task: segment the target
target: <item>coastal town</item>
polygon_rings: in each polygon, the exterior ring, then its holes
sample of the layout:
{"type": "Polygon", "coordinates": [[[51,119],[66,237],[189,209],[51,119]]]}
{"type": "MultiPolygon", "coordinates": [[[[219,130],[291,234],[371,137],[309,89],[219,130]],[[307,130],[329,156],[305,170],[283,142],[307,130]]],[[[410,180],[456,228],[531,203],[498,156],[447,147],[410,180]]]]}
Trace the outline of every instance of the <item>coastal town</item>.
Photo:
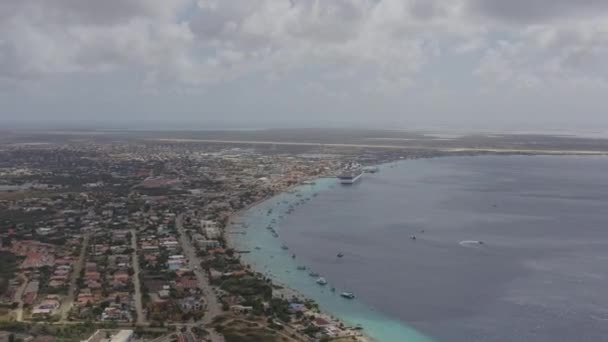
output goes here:
{"type": "Polygon", "coordinates": [[[10,143],[0,147],[0,238],[2,270],[0,277],[0,328],[7,340],[44,341],[58,338],[68,341],[84,340],[106,330],[106,340],[114,341],[114,334],[124,339],[167,341],[344,341],[365,340],[365,333],[321,311],[318,303],[288,291],[240,260],[242,252],[231,245],[227,233],[232,217],[249,207],[299,184],[321,177],[335,177],[344,164],[354,162],[371,165],[390,160],[423,156],[429,152],[387,151],[383,153],[367,153],[359,148],[344,148],[260,146],[253,147],[192,142],[143,141],[70,141],[47,144],[10,143]]]}

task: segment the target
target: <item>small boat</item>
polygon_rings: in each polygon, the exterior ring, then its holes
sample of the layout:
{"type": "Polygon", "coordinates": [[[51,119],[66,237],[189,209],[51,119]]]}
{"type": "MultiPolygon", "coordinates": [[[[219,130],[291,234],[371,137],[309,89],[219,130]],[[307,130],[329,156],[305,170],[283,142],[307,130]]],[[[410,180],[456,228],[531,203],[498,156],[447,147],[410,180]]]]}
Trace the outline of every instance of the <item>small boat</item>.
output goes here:
{"type": "Polygon", "coordinates": [[[331,292],[335,292],[336,291],[335,287],[332,287],[331,290],[331,292]]]}
{"type": "Polygon", "coordinates": [[[411,235],[410,238],[412,240],[416,240],[416,236],[415,235],[411,235]]]}
{"type": "Polygon", "coordinates": [[[317,284],[318,284],[322,286],[327,285],[327,280],[322,277],[320,277],[316,280],[317,284]]]}
{"type": "Polygon", "coordinates": [[[257,246],[254,248],[257,250],[261,250],[261,247],[257,246]]]}
{"type": "Polygon", "coordinates": [[[345,255],[341,252],[337,254],[338,259],[339,258],[341,258],[345,255]]]}
{"type": "Polygon", "coordinates": [[[348,299],[354,299],[355,297],[355,295],[353,293],[349,292],[343,292],[339,295],[342,297],[348,299]]]}
{"type": "Polygon", "coordinates": [[[311,271],[309,274],[309,276],[314,277],[319,277],[319,273],[311,271]]]}
{"type": "Polygon", "coordinates": [[[296,258],[296,254],[292,254],[292,259],[295,259],[296,258]]]}
{"type": "Polygon", "coordinates": [[[297,266],[297,270],[306,270],[306,266],[297,266]]]}
{"type": "Polygon", "coordinates": [[[283,250],[287,250],[290,248],[286,245],[282,245],[281,247],[283,250]]]}

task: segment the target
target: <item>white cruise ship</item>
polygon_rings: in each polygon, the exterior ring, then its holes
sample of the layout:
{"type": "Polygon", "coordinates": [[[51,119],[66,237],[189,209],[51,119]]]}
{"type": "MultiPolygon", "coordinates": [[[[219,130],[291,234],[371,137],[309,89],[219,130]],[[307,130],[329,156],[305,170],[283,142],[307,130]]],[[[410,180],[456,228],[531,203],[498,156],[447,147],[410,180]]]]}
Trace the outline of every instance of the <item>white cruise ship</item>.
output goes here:
{"type": "Polygon", "coordinates": [[[346,165],[341,172],[337,177],[341,184],[354,184],[362,177],[363,171],[362,167],[356,163],[351,163],[346,165]]]}

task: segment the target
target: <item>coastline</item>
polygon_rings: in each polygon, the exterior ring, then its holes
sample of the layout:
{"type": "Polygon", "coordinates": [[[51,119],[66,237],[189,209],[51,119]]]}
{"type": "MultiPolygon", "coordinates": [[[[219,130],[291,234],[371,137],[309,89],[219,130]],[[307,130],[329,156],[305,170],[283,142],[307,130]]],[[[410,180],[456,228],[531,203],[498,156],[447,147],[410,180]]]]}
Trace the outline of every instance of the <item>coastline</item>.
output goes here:
{"type": "MultiPolygon", "coordinates": [[[[280,232],[279,220],[290,212],[285,212],[286,207],[299,205],[312,199],[318,192],[329,191],[339,185],[334,177],[305,178],[297,184],[290,186],[268,198],[259,200],[236,212],[230,216],[225,232],[230,237],[226,239],[227,247],[247,252],[241,255],[241,263],[270,279],[272,283],[281,287],[275,292],[284,298],[290,298],[294,295],[298,298],[313,301],[318,304],[318,316],[328,320],[335,326],[341,326],[343,332],[361,342],[377,342],[398,340],[416,342],[432,342],[433,339],[416,330],[406,322],[390,317],[359,300],[348,300],[339,295],[342,291],[348,292],[348,288],[329,291],[330,287],[320,287],[306,272],[294,271],[302,265],[289,256],[291,252],[283,250],[280,242],[265,229],[267,225],[276,224],[277,232],[280,232]],[[242,238],[235,230],[242,232],[241,224],[247,224],[247,238],[242,238]]],[[[390,160],[377,165],[385,167],[402,160],[390,160]]]]}
{"type": "MultiPolygon", "coordinates": [[[[235,231],[236,225],[241,225],[246,222],[234,222],[244,218],[247,213],[256,207],[277,197],[290,192],[304,186],[308,181],[313,183],[326,179],[334,178],[326,175],[313,178],[307,178],[302,180],[297,183],[287,187],[269,197],[260,199],[248,205],[242,209],[230,215],[224,232],[226,244],[228,248],[233,248],[236,252],[238,249],[234,236],[239,233],[235,231]]],[[[359,330],[354,326],[350,326],[341,318],[324,309],[320,303],[318,303],[318,314],[348,328],[345,330],[356,331],[356,335],[352,335],[353,341],[362,342],[379,342],[370,336],[363,330],[359,330]]],[[[276,287],[273,291],[283,298],[297,298],[303,301],[312,299],[293,287],[272,277],[272,284],[276,287]]],[[[266,276],[270,276],[262,270],[258,269],[255,264],[247,262],[241,258],[241,263],[266,276]]]]}

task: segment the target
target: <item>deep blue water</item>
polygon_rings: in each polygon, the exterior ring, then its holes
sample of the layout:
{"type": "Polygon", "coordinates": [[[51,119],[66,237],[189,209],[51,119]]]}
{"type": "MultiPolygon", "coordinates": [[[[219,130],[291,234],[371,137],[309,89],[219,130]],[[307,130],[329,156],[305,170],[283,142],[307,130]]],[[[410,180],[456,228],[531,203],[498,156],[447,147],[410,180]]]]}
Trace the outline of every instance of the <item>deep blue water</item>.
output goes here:
{"type": "Polygon", "coordinates": [[[383,166],[378,174],[367,175],[355,186],[341,186],[329,179],[298,189],[299,194],[284,194],[250,210],[244,218],[250,223],[247,235],[238,237],[240,245],[253,251],[246,259],[277,279],[318,300],[324,308],[354,323],[360,323],[379,341],[423,341],[428,337],[440,341],[608,341],[608,158],[596,157],[492,156],[411,160],[383,166]],[[321,274],[340,291],[353,291],[359,297],[354,301],[344,300],[317,285],[307,273],[295,270],[295,265],[305,265],[321,274]],[[269,223],[277,228],[280,237],[274,239],[266,228],[269,223]],[[284,213],[294,202],[299,203],[291,214],[284,213]],[[280,250],[282,242],[289,246],[289,251],[280,250]],[[481,239],[483,245],[464,242],[481,239]],[[344,258],[336,258],[337,251],[345,252],[344,258]],[[296,260],[291,259],[290,253],[298,254],[296,260]]]}

